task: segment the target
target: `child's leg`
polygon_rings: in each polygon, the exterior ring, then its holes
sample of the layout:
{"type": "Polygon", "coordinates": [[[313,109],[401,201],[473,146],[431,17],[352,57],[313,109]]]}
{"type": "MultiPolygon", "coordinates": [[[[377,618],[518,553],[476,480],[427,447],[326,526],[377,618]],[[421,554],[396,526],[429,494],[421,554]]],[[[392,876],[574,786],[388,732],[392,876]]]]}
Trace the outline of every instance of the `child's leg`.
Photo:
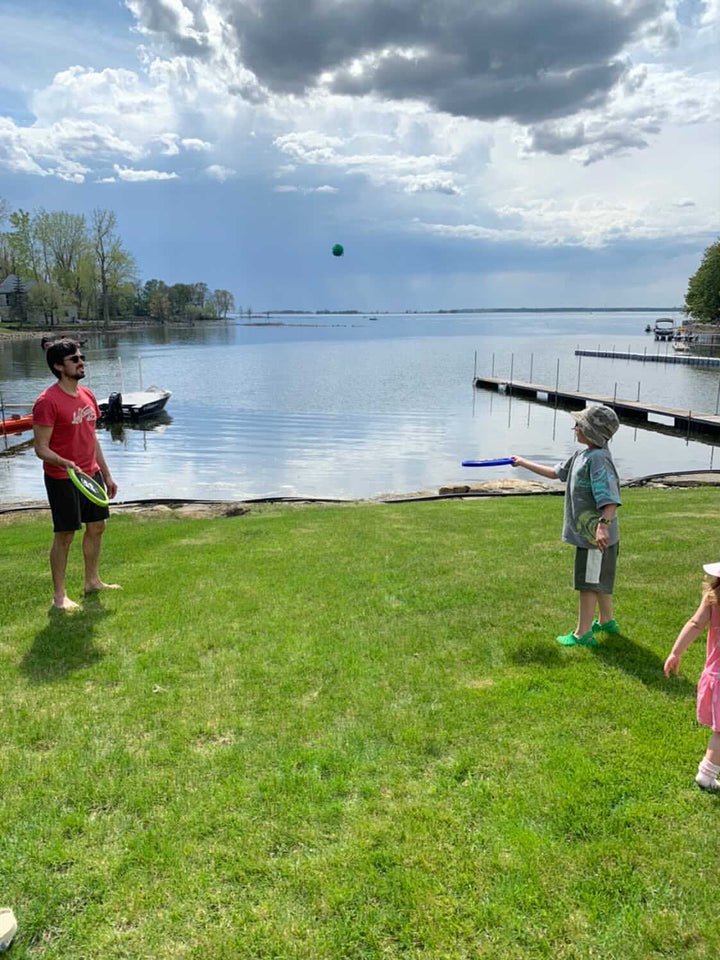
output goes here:
{"type": "Polygon", "coordinates": [[[578,623],[576,630],[576,635],[581,637],[592,630],[592,623],[599,595],[595,592],[586,590],[579,590],[579,600],[578,623]]]}
{"type": "Polygon", "coordinates": [[[720,765],[720,733],[714,731],[708,743],[708,747],[705,755],[705,759],[716,765],[720,765]]]}
{"type": "Polygon", "coordinates": [[[716,791],[720,790],[720,782],[717,777],[720,772],[720,733],[714,731],[709,742],[705,756],[698,766],[698,773],[695,779],[696,783],[702,788],[707,790],[716,791]]]}
{"type": "Polygon", "coordinates": [[[614,619],[613,614],[613,594],[598,593],[599,623],[604,624],[614,619]]]}

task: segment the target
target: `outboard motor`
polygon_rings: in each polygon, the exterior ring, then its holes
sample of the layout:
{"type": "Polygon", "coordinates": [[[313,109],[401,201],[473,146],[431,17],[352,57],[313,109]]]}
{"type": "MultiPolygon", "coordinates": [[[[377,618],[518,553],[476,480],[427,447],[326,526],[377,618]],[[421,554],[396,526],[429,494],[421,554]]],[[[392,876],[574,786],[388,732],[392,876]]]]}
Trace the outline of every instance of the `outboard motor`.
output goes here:
{"type": "Polygon", "coordinates": [[[122,422],[123,418],[122,397],[121,393],[117,392],[109,394],[108,401],[107,410],[105,414],[105,419],[109,422],[122,422]]]}

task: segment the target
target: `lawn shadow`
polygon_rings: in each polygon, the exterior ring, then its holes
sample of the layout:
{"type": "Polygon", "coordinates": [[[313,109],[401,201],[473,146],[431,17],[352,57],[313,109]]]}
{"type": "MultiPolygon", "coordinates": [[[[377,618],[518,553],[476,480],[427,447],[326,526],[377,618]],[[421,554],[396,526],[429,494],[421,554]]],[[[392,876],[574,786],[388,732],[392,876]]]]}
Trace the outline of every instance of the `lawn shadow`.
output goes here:
{"type": "Polygon", "coordinates": [[[48,623],[35,637],[32,646],[25,654],[20,665],[20,672],[33,682],[42,683],[62,679],[73,672],[86,667],[102,659],[103,653],[95,646],[93,638],[96,623],[108,615],[98,594],[87,595],[80,609],[70,613],[51,608],[48,613],[48,623]]]}
{"type": "Polygon", "coordinates": [[[510,658],[514,663],[522,666],[527,665],[537,665],[547,667],[561,667],[569,665],[567,659],[561,656],[560,648],[556,645],[551,645],[546,642],[534,644],[530,642],[523,642],[512,651],[510,658]]]}
{"type": "Polygon", "coordinates": [[[600,639],[597,647],[589,648],[596,657],[609,666],[619,669],[641,681],[644,685],[655,690],[672,699],[696,699],[696,685],[682,676],[666,678],[663,671],[664,660],[649,650],[622,634],[618,634],[606,639],[600,639]]]}

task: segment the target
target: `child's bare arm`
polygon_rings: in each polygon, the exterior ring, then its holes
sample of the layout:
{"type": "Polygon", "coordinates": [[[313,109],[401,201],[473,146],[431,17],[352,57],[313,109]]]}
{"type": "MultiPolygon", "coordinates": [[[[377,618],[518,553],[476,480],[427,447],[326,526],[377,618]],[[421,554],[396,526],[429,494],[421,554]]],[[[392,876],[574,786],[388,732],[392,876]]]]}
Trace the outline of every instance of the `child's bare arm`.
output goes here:
{"type": "Polygon", "coordinates": [[[557,480],[558,478],[554,468],[528,460],[522,457],[512,456],[512,467],[522,467],[527,469],[549,479],[557,480]]]}
{"type": "Polygon", "coordinates": [[[664,673],[668,678],[672,672],[677,674],[682,656],[687,649],[706,627],[710,617],[710,605],[704,598],[695,614],[688,620],[681,630],[664,665],[664,673]]]}

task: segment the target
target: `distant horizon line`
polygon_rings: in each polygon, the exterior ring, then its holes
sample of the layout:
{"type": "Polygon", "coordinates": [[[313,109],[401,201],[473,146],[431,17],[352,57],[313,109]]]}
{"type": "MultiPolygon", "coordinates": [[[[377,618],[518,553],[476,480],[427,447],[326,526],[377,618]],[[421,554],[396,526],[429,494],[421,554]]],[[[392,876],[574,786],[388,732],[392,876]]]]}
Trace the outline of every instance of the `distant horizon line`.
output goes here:
{"type": "MultiPolygon", "coordinates": [[[[503,307],[481,308],[467,308],[396,310],[387,310],[325,309],[306,310],[298,309],[274,309],[253,311],[251,315],[355,315],[362,316],[375,314],[384,315],[392,315],[485,313],[520,313],[533,312],[556,313],[578,312],[593,313],[632,312],[636,313],[681,312],[685,309],[681,306],[635,307],[616,306],[618,307],[529,307],[513,308],[503,307]]],[[[244,310],[237,315],[244,316],[244,310]]]]}

